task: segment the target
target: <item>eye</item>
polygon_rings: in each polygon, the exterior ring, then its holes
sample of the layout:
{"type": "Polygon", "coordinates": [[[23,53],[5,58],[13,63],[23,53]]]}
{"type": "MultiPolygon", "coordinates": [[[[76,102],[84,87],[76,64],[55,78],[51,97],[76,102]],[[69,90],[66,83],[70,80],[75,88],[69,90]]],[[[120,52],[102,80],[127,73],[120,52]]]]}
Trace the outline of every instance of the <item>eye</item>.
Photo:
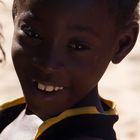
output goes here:
{"type": "Polygon", "coordinates": [[[32,27],[31,27],[27,25],[22,25],[21,28],[22,31],[28,36],[32,38],[39,39],[40,37],[40,35],[33,30],[32,27]]]}
{"type": "Polygon", "coordinates": [[[70,43],[68,46],[69,49],[72,49],[76,51],[81,51],[88,50],[89,49],[88,45],[84,42],[76,42],[74,43],[70,43]]]}

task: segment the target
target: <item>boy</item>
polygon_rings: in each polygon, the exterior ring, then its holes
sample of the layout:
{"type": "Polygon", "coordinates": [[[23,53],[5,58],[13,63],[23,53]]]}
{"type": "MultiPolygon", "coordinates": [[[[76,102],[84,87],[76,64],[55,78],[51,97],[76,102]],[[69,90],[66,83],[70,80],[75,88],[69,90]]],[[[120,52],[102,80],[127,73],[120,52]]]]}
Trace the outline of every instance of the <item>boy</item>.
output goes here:
{"type": "Polygon", "coordinates": [[[99,96],[98,89],[98,83],[111,60],[114,64],[118,63],[130,52],[134,45],[137,38],[139,27],[137,22],[138,18],[138,12],[137,8],[139,0],[70,0],[15,0],[13,8],[13,16],[15,27],[12,49],[12,54],[14,65],[22,87],[25,98],[18,99],[14,101],[1,106],[0,119],[0,128],[1,134],[0,139],[5,140],[28,140],[32,139],[36,140],[117,140],[113,129],[113,125],[118,119],[114,105],[111,101],[104,100],[99,96]]]}

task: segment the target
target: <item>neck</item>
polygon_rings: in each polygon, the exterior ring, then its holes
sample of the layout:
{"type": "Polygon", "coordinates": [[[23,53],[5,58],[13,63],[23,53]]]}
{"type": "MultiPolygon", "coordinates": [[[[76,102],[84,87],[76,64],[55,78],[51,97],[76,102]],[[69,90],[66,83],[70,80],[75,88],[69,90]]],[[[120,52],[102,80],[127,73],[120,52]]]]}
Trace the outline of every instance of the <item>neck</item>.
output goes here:
{"type": "Polygon", "coordinates": [[[95,106],[99,112],[104,112],[104,110],[102,106],[100,97],[98,91],[98,87],[96,86],[93,90],[92,88],[92,92],[91,90],[88,95],[82,100],[74,106],[74,108],[78,107],[91,106],[95,106]]]}

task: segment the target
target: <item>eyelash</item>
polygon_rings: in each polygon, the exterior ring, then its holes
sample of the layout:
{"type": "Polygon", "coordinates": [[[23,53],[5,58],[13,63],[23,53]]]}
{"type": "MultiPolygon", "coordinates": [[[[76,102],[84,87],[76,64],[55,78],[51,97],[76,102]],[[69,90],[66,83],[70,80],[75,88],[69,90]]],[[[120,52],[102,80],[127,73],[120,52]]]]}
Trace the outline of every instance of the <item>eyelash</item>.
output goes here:
{"type": "Polygon", "coordinates": [[[77,51],[81,51],[88,50],[90,48],[86,45],[88,44],[86,44],[82,42],[83,43],[79,42],[74,42],[76,43],[70,43],[68,46],[69,49],[72,49],[77,51]]]}
{"type": "Polygon", "coordinates": [[[39,39],[40,37],[40,35],[34,31],[33,31],[32,27],[31,27],[27,25],[22,25],[21,28],[22,31],[28,36],[32,38],[39,39]]]}

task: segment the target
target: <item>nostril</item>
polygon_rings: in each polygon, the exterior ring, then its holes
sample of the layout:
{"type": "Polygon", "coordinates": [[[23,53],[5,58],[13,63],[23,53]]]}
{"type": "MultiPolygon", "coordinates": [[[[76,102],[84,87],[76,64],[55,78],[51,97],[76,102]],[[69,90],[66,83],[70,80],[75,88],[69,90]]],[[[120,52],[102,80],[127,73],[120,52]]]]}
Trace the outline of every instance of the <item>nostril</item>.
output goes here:
{"type": "Polygon", "coordinates": [[[45,63],[43,59],[36,57],[32,57],[32,63],[35,65],[45,65],[45,63]]]}
{"type": "Polygon", "coordinates": [[[38,60],[35,56],[34,58],[33,56],[32,61],[34,64],[38,64],[39,61],[38,60]]]}
{"type": "Polygon", "coordinates": [[[62,62],[58,62],[60,61],[55,59],[56,60],[50,60],[52,61],[47,60],[44,58],[32,57],[32,64],[35,66],[48,72],[48,73],[52,73],[57,70],[62,69],[64,68],[64,64],[62,62]]]}

